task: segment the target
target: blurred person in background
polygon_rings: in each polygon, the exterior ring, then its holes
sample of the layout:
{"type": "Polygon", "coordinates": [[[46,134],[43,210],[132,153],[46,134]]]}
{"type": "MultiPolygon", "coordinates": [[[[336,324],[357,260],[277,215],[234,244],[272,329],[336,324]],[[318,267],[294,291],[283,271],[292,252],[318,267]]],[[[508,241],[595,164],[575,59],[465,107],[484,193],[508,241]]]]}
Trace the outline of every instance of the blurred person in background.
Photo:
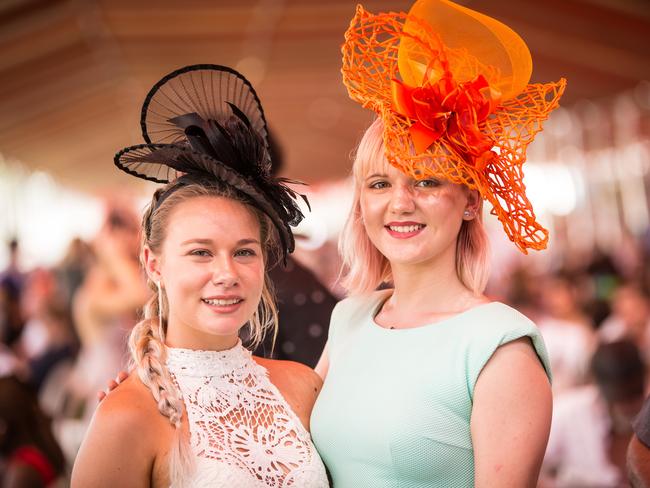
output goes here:
{"type": "Polygon", "coordinates": [[[640,353],[634,342],[624,340],[599,345],[592,358],[591,367],[594,383],[566,393],[555,400],[550,438],[542,469],[543,476],[541,486],[545,488],[612,488],[628,486],[625,466],[626,450],[633,432],[633,420],[640,410],[645,396],[646,369],[640,353]]]}
{"type": "Polygon", "coordinates": [[[126,339],[136,321],[138,311],[146,301],[149,295],[138,261],[138,240],[139,226],[136,214],[124,205],[109,204],[105,222],[92,243],[94,258],[73,298],[73,321],[80,343],[80,350],[72,370],[65,383],[65,393],[59,400],[60,418],[56,426],[56,433],[69,460],[74,458],[96,406],[96,391],[101,388],[107,377],[113,377],[121,370],[125,369],[127,361],[126,339]]]}
{"type": "Polygon", "coordinates": [[[297,361],[315,368],[326,342],[330,316],[337,300],[312,272],[292,257],[288,257],[286,267],[276,266],[268,273],[275,288],[278,309],[279,325],[275,341],[271,334],[267,335],[263,343],[255,350],[255,354],[270,358],[297,361]]]}
{"type": "Polygon", "coordinates": [[[493,284],[489,282],[486,292],[487,296],[503,296],[503,301],[519,311],[533,320],[535,320],[539,314],[538,299],[541,293],[540,287],[542,281],[527,267],[523,265],[514,268],[502,281],[503,288],[497,290],[493,288],[493,284]]]}
{"type": "Polygon", "coordinates": [[[0,339],[3,344],[11,346],[21,334],[24,321],[21,311],[21,298],[25,280],[25,274],[20,270],[19,263],[19,245],[17,239],[13,239],[8,242],[9,258],[9,262],[7,268],[0,273],[0,339]]]}
{"type": "Polygon", "coordinates": [[[0,377],[0,452],[3,464],[0,479],[4,488],[31,488],[52,487],[65,478],[66,467],[63,454],[52,434],[49,420],[40,409],[35,395],[30,388],[14,377],[0,377]]]}
{"type": "Polygon", "coordinates": [[[603,322],[611,313],[611,304],[614,293],[624,280],[620,272],[612,259],[609,255],[598,248],[595,248],[582,276],[582,285],[579,292],[585,297],[586,310],[596,327],[599,329],[603,322]]]}
{"type": "Polygon", "coordinates": [[[69,245],[65,255],[56,268],[57,277],[62,292],[68,308],[72,309],[72,303],[78,289],[84,282],[87,272],[92,266],[94,259],[94,253],[91,245],[82,239],[78,237],[72,240],[69,245]]]}
{"type": "Polygon", "coordinates": [[[627,282],[618,287],[613,294],[611,305],[612,312],[603,322],[598,330],[598,334],[601,342],[609,342],[619,340],[624,338],[633,341],[641,351],[646,361],[650,360],[650,297],[647,290],[641,285],[635,282],[627,282]]]}
{"type": "Polygon", "coordinates": [[[70,312],[63,298],[54,271],[42,268],[38,268],[32,271],[28,276],[24,290],[22,303],[23,314],[26,319],[24,330],[14,348],[17,358],[21,365],[16,373],[38,392],[49,376],[63,362],[70,363],[76,355],[77,348],[70,320],[70,312]]]}
{"type": "Polygon", "coordinates": [[[581,309],[578,302],[575,286],[569,277],[562,274],[556,274],[541,279],[539,302],[540,313],[536,318],[536,322],[543,335],[548,350],[553,376],[553,392],[556,394],[578,385],[584,384],[588,378],[590,361],[596,345],[596,335],[590,319],[581,309]]]}
{"type": "Polygon", "coordinates": [[[627,456],[627,461],[628,475],[632,488],[650,488],[650,397],[648,397],[634,423],[634,434],[628,447],[627,456]]]}
{"type": "MultiPolygon", "coordinates": [[[[337,300],[326,286],[321,283],[314,273],[290,254],[285,266],[275,266],[268,272],[275,290],[278,313],[279,326],[276,337],[268,333],[264,340],[253,353],[263,357],[300,362],[314,368],[326,343],[330,315],[337,300]]],[[[284,153],[279,141],[272,131],[269,134],[269,146],[272,165],[271,173],[276,176],[282,170],[284,163],[284,153]]],[[[298,243],[305,237],[296,233],[298,243]]]]}

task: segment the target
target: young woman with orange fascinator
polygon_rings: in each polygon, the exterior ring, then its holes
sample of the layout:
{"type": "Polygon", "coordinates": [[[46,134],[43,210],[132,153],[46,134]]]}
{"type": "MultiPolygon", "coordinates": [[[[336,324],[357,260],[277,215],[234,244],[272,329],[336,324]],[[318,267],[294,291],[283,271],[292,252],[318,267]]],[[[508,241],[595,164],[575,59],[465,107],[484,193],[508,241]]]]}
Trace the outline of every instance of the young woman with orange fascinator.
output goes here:
{"type": "Polygon", "coordinates": [[[493,19],[445,0],[418,0],[408,13],[371,14],[359,5],[343,44],[343,79],[351,98],[378,115],[360,142],[353,167],[354,203],[341,238],[341,251],[347,270],[344,281],[351,296],[337,305],[332,316],[328,344],[316,371],[326,380],[311,417],[313,439],[331,474],[335,488],[442,487],[535,487],[548,436],[552,406],[548,358],[541,335],[531,320],[504,304],[490,301],[482,294],[488,277],[488,245],[482,221],[483,200],[488,200],[509,238],[523,252],[545,248],[549,233],[535,219],[522,179],[526,148],[560,98],[566,83],[528,84],[533,65],[526,45],[514,31],[493,19]]]}

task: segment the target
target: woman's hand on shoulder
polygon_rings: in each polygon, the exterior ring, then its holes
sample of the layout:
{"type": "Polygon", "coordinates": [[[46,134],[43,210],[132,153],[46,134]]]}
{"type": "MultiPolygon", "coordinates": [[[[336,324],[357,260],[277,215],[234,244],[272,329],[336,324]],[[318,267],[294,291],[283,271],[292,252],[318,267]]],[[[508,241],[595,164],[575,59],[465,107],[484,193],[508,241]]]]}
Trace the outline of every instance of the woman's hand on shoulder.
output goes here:
{"type": "Polygon", "coordinates": [[[97,398],[100,402],[112,391],[116,388],[124,381],[129,377],[128,373],[124,371],[120,371],[115,379],[110,379],[107,383],[107,391],[99,391],[97,394],[97,398]]]}
{"type": "Polygon", "coordinates": [[[543,367],[528,337],[524,337],[499,347],[482,370],[475,385],[471,422],[471,431],[475,462],[475,484],[476,488],[535,487],[548,440],[551,422],[552,406],[551,386],[543,367]]]}
{"type": "Polygon", "coordinates": [[[156,407],[144,385],[137,384],[133,376],[99,403],[74,464],[71,482],[71,488],[130,487],[151,487],[151,474],[156,452],[156,441],[157,437],[155,433],[156,419],[152,414],[156,407]]]}

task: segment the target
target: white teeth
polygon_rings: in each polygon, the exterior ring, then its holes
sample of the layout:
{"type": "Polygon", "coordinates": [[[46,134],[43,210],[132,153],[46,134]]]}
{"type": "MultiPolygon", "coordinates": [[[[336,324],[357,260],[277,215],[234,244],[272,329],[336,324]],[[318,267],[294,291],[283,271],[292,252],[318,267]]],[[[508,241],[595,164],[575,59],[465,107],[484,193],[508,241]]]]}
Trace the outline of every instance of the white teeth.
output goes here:
{"type": "Polygon", "coordinates": [[[419,225],[403,226],[389,226],[390,230],[395,231],[393,232],[405,233],[414,232],[424,227],[424,225],[418,224],[419,225]]]}
{"type": "Polygon", "coordinates": [[[202,299],[204,302],[210,305],[217,306],[224,306],[233,305],[238,303],[242,301],[243,300],[239,298],[236,298],[232,299],[216,299],[212,300],[208,299],[202,299]]]}

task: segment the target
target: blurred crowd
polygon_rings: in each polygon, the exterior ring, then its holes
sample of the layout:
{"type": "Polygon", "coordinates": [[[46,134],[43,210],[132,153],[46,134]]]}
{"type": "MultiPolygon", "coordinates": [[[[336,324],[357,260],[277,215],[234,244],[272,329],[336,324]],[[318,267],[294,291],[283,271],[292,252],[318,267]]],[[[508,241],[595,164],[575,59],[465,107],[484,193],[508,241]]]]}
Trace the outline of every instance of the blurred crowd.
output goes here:
{"type": "Polygon", "coordinates": [[[105,387],[107,380],[126,367],[126,339],[148,294],[140,269],[138,259],[138,217],[127,207],[113,206],[107,213],[106,221],[92,243],[76,239],[70,244],[67,254],[57,266],[24,271],[18,266],[20,247],[17,241],[10,242],[10,264],[0,275],[0,376],[7,380],[0,383],[0,445],[5,479],[13,482],[7,486],[47,486],[57,480],[64,486],[70,468],[97,403],[97,392],[105,387]],[[42,484],[28,484],[30,476],[40,479],[42,484]],[[38,418],[39,422],[29,422],[29,415],[38,418]],[[27,454],[23,451],[26,446],[32,449],[27,454]]]}
{"type": "MultiPolygon", "coordinates": [[[[127,367],[126,338],[149,294],[138,261],[138,218],[130,208],[112,205],[98,235],[90,242],[73,240],[65,257],[55,267],[24,270],[19,267],[20,242],[10,241],[10,263],[0,274],[0,469],[3,486],[64,486],[79,445],[97,404],[97,392],[105,388],[108,380],[127,367]]],[[[545,338],[553,370],[554,412],[552,429],[539,487],[622,487],[629,486],[625,455],[633,433],[633,423],[646,398],[647,366],[650,362],[650,250],[643,238],[631,242],[622,253],[585,255],[553,271],[533,272],[531,266],[514,266],[498,284],[489,286],[487,294],[520,310],[536,322],[545,338]]],[[[286,267],[273,270],[280,311],[280,330],[274,346],[270,338],[257,353],[314,365],[326,340],[329,314],[336,301],[333,283],[322,283],[317,276],[332,276],[332,270],[310,270],[306,264],[324,261],[292,259],[286,267]]]]}

